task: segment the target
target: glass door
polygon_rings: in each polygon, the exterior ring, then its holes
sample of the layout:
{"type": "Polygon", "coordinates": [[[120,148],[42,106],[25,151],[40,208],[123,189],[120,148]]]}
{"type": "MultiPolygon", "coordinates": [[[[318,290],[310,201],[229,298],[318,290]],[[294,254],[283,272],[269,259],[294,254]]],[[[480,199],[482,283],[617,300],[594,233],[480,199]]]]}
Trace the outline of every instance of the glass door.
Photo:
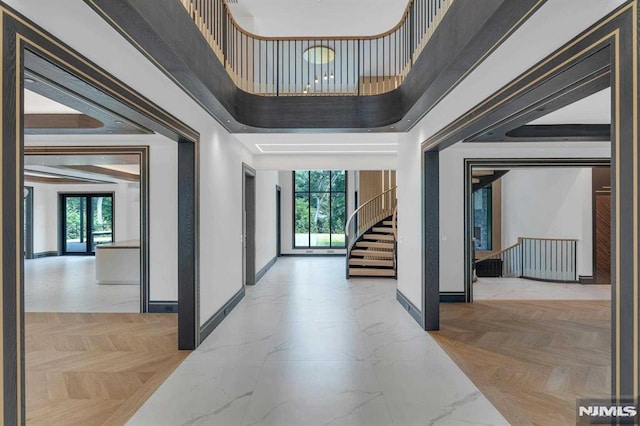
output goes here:
{"type": "Polygon", "coordinates": [[[92,196],[88,198],[91,200],[91,213],[90,215],[92,219],[91,226],[91,251],[95,252],[95,246],[113,242],[112,217],[113,219],[112,204],[112,196],[99,195],[101,196],[92,196]]]}
{"type": "Polygon", "coordinates": [[[61,194],[62,216],[63,254],[77,254],[81,255],[94,254],[97,245],[113,242],[113,196],[109,194],[85,194],[79,195],[61,194]]]}

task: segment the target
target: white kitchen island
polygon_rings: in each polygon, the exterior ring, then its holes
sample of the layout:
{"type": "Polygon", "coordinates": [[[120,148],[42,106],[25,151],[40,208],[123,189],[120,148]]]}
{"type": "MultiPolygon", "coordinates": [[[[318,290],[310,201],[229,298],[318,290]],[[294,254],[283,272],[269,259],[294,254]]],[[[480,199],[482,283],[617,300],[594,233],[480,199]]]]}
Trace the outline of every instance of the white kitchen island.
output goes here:
{"type": "Polygon", "coordinates": [[[115,284],[140,285],[140,240],[128,240],[96,246],[96,284],[115,284]]]}

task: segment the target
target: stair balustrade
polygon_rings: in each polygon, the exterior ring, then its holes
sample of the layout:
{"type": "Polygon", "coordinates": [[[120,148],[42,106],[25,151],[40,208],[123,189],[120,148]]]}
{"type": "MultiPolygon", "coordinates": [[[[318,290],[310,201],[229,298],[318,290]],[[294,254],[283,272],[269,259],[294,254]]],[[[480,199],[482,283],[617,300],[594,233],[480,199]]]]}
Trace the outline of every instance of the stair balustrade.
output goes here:
{"type": "Polygon", "coordinates": [[[555,282],[578,282],[577,263],[577,239],[556,239],[520,237],[517,244],[496,253],[475,260],[476,271],[477,277],[513,277],[555,282]]]}
{"type": "Polygon", "coordinates": [[[233,16],[228,4],[235,2],[230,0],[180,0],[209,45],[237,86],[244,91],[257,95],[278,96],[377,95],[396,89],[404,80],[454,0],[410,0],[400,21],[394,28],[382,34],[366,37],[262,37],[242,29],[233,16]]]}
{"type": "Polygon", "coordinates": [[[359,208],[354,211],[347,221],[345,228],[345,235],[347,252],[346,263],[347,277],[349,277],[349,260],[351,257],[351,253],[359,239],[368,231],[383,220],[393,216],[393,224],[392,240],[394,247],[394,272],[396,261],[395,259],[396,255],[395,243],[397,239],[397,186],[394,186],[362,204],[359,208]]]}

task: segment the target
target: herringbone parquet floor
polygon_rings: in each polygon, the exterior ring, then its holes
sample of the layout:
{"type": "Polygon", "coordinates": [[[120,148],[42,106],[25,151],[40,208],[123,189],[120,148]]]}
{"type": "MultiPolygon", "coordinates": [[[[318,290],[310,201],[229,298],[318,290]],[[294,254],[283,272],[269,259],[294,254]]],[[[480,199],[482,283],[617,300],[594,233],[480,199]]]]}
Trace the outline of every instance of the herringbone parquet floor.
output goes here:
{"type": "Polygon", "coordinates": [[[25,313],[25,355],[26,359],[25,384],[27,425],[123,425],[190,352],[177,350],[177,314],[115,314],[25,313]]]}
{"type": "Polygon", "coordinates": [[[518,425],[560,425],[575,424],[576,397],[603,397],[610,393],[610,302],[606,301],[484,301],[471,304],[441,304],[441,331],[431,334],[511,424],[518,425]]]}

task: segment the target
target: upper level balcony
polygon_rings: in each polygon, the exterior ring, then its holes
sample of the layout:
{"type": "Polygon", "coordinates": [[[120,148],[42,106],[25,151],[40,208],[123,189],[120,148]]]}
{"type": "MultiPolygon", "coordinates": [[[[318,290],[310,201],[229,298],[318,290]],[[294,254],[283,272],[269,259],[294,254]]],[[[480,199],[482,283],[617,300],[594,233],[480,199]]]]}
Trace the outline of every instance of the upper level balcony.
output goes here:
{"type": "Polygon", "coordinates": [[[190,95],[224,127],[233,133],[292,132],[323,130],[345,132],[388,132],[407,131],[476,67],[529,17],[544,4],[546,0],[410,0],[399,22],[385,33],[371,36],[270,37],[253,34],[241,27],[226,0],[84,0],[89,5],[190,95]]]}
{"type": "Polygon", "coordinates": [[[226,0],[181,0],[186,10],[237,87],[248,93],[264,96],[359,96],[379,95],[399,88],[411,70],[414,63],[437,28],[454,0],[411,0],[406,7],[401,19],[393,28],[381,34],[364,37],[351,36],[337,37],[266,37],[250,33],[241,27],[233,15],[226,0]]]}

